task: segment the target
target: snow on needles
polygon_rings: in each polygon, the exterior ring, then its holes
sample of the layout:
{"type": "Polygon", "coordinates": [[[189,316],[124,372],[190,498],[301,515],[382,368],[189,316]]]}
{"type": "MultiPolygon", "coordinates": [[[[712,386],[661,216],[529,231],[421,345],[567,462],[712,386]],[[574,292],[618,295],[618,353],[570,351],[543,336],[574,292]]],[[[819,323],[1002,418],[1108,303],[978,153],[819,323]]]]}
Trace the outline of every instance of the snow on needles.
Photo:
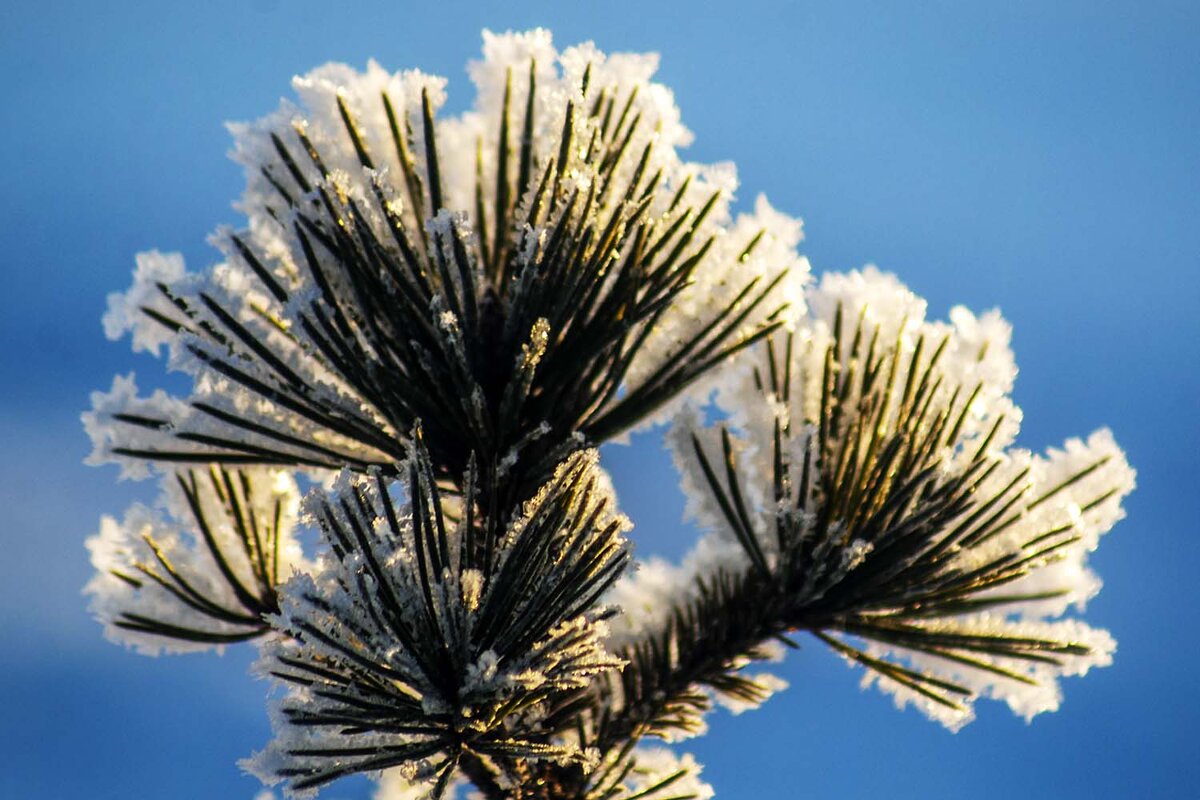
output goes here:
{"type": "MultiPolygon", "coordinates": [[[[245,168],[245,231],[218,230],[211,239],[227,260],[201,273],[187,273],[178,254],[141,253],[130,290],[110,296],[104,327],[110,338],[131,331],[134,349],[157,353],[167,344],[173,368],[192,374],[196,386],[186,405],[131,422],[114,396],[101,396],[88,424],[96,447],[93,461],[261,458],[332,469],[388,464],[403,458],[401,441],[417,418],[432,432],[441,421],[406,393],[433,394],[413,382],[467,374],[457,402],[436,404],[451,431],[495,425],[475,418],[498,399],[471,359],[509,363],[535,324],[544,325],[552,353],[592,346],[597,366],[585,358],[551,359],[526,378],[533,385],[515,416],[514,443],[548,420],[535,401],[561,392],[578,407],[556,404],[565,418],[550,422],[603,440],[666,418],[684,396],[704,397],[714,385],[708,367],[732,357],[745,339],[802,314],[808,263],[796,253],[802,226],[759,197],[750,213],[729,211],[738,182],[732,164],[689,164],[678,152],[692,140],[669,89],[653,81],[656,55],[604,54],[589,43],[556,51],[546,30],[526,33],[484,34],[484,57],[469,68],[477,101],[461,116],[438,116],[447,91],[445,79],[414,70],[390,73],[372,60],[363,73],[341,64],[328,64],[292,80],[296,98],[257,122],[232,124],[233,158],[245,168]],[[449,314],[471,347],[464,352],[437,334],[449,314]],[[571,283],[545,277],[550,270],[572,272],[571,283]],[[482,357],[469,350],[485,345],[499,349],[482,357]],[[731,313],[711,299],[726,297],[731,313]]],[[[127,396],[130,408],[148,402],[127,396]]]]}
{"type": "Polygon", "coordinates": [[[452,796],[470,781],[492,798],[532,785],[546,795],[641,800],[713,796],[693,758],[640,742],[701,734],[714,701],[740,713],[787,686],[780,678],[744,672],[752,662],[778,660],[795,631],[811,633],[892,696],[955,729],[971,719],[977,697],[998,698],[1024,718],[1059,707],[1061,678],[1112,662],[1113,637],[1075,618],[1100,587],[1087,556],[1119,518],[1136,476],[1106,428],[1038,455],[1016,446],[1022,414],[1010,398],[1017,370],[1004,317],[955,307],[946,321],[928,320],[925,300],[876,267],[810,279],[801,223],[758,196],[749,212],[733,212],[738,175],[731,163],[691,164],[680,154],[693,139],[668,88],[654,81],[657,55],[603,53],[590,43],[561,49],[545,30],[483,35],[483,56],[468,67],[476,101],[465,113],[444,116],[448,81],[419,71],[326,64],[292,80],[294,96],[262,119],[228,126],[245,176],[242,229],[219,228],[210,238],[223,260],[191,273],[178,253],[139,253],[130,289],[109,295],[103,330],[191,377],[191,395],[141,394],[132,373],[93,394],[82,423],[94,446],[88,464],[117,463],[123,478],[161,478],[160,501],[103,521],[87,544],[97,573],[85,589],[108,637],[151,655],[257,640],[260,673],[276,682],[270,745],[241,765],[268,784],[302,797],[349,773],[380,775],[378,800],[452,796]],[[629,529],[595,448],[669,419],[668,440],[700,541],[679,566],[653,558],[627,575],[629,529]],[[294,536],[298,521],[321,530],[320,552],[307,561],[294,536]],[[296,476],[322,481],[301,504],[296,476]]]}
{"type": "Polygon", "coordinates": [[[257,637],[267,629],[261,615],[277,611],[276,586],[295,571],[309,568],[293,535],[299,496],[294,480],[286,471],[255,468],[232,473],[217,468],[167,475],[162,482],[162,493],[154,509],[135,503],[121,520],[104,516],[98,534],[87,541],[93,567],[98,571],[84,591],[92,597],[91,610],[105,627],[106,637],[150,655],[203,650],[257,637]]]}
{"type": "Polygon", "coordinates": [[[695,412],[683,416],[670,438],[692,518],[727,544],[728,565],[744,569],[757,558],[793,604],[787,627],[813,630],[848,661],[871,668],[866,679],[954,728],[969,720],[974,696],[1001,698],[1026,718],[1059,707],[1058,677],[1109,664],[1115,644],[1108,634],[1062,616],[1070,607],[1080,610],[1101,584],[1087,566],[1087,554],[1122,515],[1121,500],[1134,486],[1134,473],[1107,429],[1038,456],[1013,446],[1021,415],[1008,396],[1016,374],[1008,324],[994,311],[978,316],[958,306],[947,323],[925,320],[925,304],[891,275],[871,269],[827,276],[808,293],[809,314],[790,337],[777,337],[751,360],[727,372],[716,399],[728,421],[708,426],[695,412]],[[736,471],[736,482],[715,476],[723,449],[736,471]]]}
{"type": "Polygon", "coordinates": [[[270,623],[281,635],[264,643],[260,669],[288,689],[272,708],[275,742],[243,765],[270,785],[286,778],[291,794],[304,795],[347,773],[401,767],[408,779],[446,786],[466,753],[482,757],[518,757],[588,765],[597,754],[570,744],[548,718],[556,703],[587,687],[594,677],[623,665],[603,649],[603,611],[594,601],[619,573],[628,557],[622,534],[629,527],[599,476],[594,450],[573,455],[523,508],[493,551],[475,548],[473,520],[479,498],[468,491],[456,526],[446,520],[428,459],[417,443],[411,455],[407,505],[397,508],[380,479],[347,476],[333,498],[314,496],[311,512],[320,523],[329,550],[316,573],[297,575],[282,588],[281,612],[270,623]]]}

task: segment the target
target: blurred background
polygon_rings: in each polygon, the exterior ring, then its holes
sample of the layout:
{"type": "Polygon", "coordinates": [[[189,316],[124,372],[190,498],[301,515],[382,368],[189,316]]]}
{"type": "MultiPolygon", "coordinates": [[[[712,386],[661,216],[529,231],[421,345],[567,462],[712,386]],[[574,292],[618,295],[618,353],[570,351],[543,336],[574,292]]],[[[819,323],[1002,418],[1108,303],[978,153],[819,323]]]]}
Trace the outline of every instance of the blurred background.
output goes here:
{"type": "MultiPolygon", "coordinates": [[[[896,273],[942,317],[957,302],[978,310],[999,306],[1012,323],[1020,373],[1015,394],[1026,415],[1020,444],[1038,450],[1110,425],[1140,475],[1124,521],[1106,538],[1092,560],[1107,586],[1087,610],[1088,622],[1111,630],[1120,643],[1115,666],[1066,682],[1063,708],[1028,725],[998,704],[981,700],[978,720],[955,735],[873,690],[861,692],[856,673],[811,641],[778,669],[792,687],[757,712],[712,715],[710,735],[688,743],[720,797],[1061,798],[1193,797],[1200,779],[1194,736],[1200,721],[1196,624],[1200,545],[1196,531],[1200,392],[1200,5],[1190,2],[882,2],[502,3],[215,0],[200,3],[7,1],[0,5],[0,270],[0,632],[0,796],[15,798],[247,798],[258,788],[234,763],[269,741],[263,683],[246,675],[253,650],[235,647],[221,656],[143,658],[104,642],[79,592],[91,574],[83,544],[103,514],[121,514],[131,499],[152,497],[153,485],[116,482],[116,469],[81,466],[89,447],[78,420],[92,390],[109,388],[113,374],[137,370],[142,388],[180,386],[156,361],[104,339],[99,322],[107,293],[127,287],[136,251],[180,250],[194,270],[217,259],[204,237],[219,224],[242,224],[231,204],[242,188],[222,122],[260,117],[289,92],[289,77],[330,60],[420,69],[450,77],[450,112],[472,102],[464,64],[479,53],[480,29],[551,28],[560,47],[591,38],[604,51],[655,51],[695,139],[687,158],[738,163],[743,206],[764,191],[776,206],[806,220],[805,252],[818,273],[874,263],[896,273]]],[[[643,554],[680,555],[692,539],[669,461],[653,432],[605,453],[643,554]]],[[[323,798],[369,798],[370,783],[352,779],[329,788],[323,798]]]]}

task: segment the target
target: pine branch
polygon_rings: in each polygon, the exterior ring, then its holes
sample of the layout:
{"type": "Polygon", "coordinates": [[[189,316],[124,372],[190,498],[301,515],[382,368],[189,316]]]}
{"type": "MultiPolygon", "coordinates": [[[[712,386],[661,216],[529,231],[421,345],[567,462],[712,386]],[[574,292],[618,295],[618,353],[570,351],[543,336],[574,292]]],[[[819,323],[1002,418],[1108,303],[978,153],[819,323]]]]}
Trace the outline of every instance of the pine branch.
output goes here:
{"type": "Polygon", "coordinates": [[[206,471],[179,472],[168,476],[162,500],[172,515],[168,520],[136,505],[122,523],[106,519],[100,535],[88,542],[98,574],[86,589],[94,596],[93,609],[113,638],[149,652],[199,649],[255,639],[270,630],[264,616],[279,612],[277,588],[299,561],[291,533],[298,496],[293,483],[279,473],[256,470],[231,471],[215,464],[206,471]],[[187,533],[182,539],[177,524],[187,533]]]}
{"type": "Polygon", "coordinates": [[[698,579],[694,599],[672,609],[665,627],[617,651],[629,664],[619,675],[608,678],[619,685],[602,691],[598,714],[596,744],[603,752],[649,735],[670,739],[679,734],[694,735],[703,729],[702,717],[711,707],[710,691],[725,695],[738,702],[758,704],[771,693],[760,682],[739,673],[749,662],[770,657],[764,645],[781,638],[791,627],[786,623],[780,597],[752,569],[742,573],[719,572],[698,579]]]}
{"type": "Polygon", "coordinates": [[[799,349],[790,337],[762,348],[753,384],[769,414],[742,416],[758,447],[747,475],[729,426],[677,435],[680,458],[696,489],[708,496],[705,514],[739,544],[745,562],[734,572],[700,576],[694,596],[676,605],[660,628],[620,653],[629,663],[618,690],[597,695],[596,709],[621,704],[614,720],[606,720],[609,746],[627,735],[693,733],[709,701],[702,688],[754,704],[760,689],[739,674],[758,646],[801,630],[945,714],[950,724],[962,724],[983,681],[1036,687],[1067,671],[1106,661],[1111,640],[1074,622],[1009,621],[1015,609],[1071,597],[1071,585],[1030,583],[1064,557],[1081,558],[1082,527],[1072,502],[1094,514],[1128,487],[1128,471],[1111,451],[1083,460],[1048,487],[1029,477],[1033,468],[990,448],[1005,417],[967,421],[985,386],[957,387],[939,363],[955,345],[947,333],[930,345],[919,335],[912,346],[887,345],[862,311],[851,329],[838,303],[825,341],[816,335],[799,349]],[[804,427],[794,430],[789,410],[798,386],[802,396],[820,397],[804,427]],[[1056,510],[1051,507],[1069,489],[1077,498],[1056,510]],[[764,498],[758,507],[746,500],[751,495],[764,498]]]}
{"type": "Polygon", "coordinates": [[[511,72],[498,125],[495,187],[484,186],[482,167],[477,168],[475,226],[446,209],[437,122],[427,92],[415,120],[385,92],[376,100],[388,119],[393,153],[369,146],[362,116],[377,110],[355,109],[339,94],[336,106],[343,142],[318,141],[301,122],[271,133],[272,157],[259,167],[276,194],[267,206],[291,252],[288,270],[248,233],[228,236],[228,257],[260,288],[266,302],[248,314],[245,296],[160,285],[161,298],[141,310],[176,339],[182,352],[250,397],[269,402],[269,413],[257,418],[222,396],[196,396],[185,418],[111,417],[131,433],[118,433],[112,455],[163,462],[206,461],[389,470],[404,458],[404,434],[420,420],[438,477],[455,479],[474,452],[485,487],[502,484],[510,491],[488,503],[508,509],[526,498],[572,450],[611,438],[646,419],[707,372],[779,326],[781,268],[767,282],[751,276],[729,302],[703,312],[708,323],[672,346],[652,371],[631,382],[629,374],[656,328],[705,264],[716,230],[707,222],[720,193],[693,207],[681,188],[668,208],[661,171],[650,173],[654,143],[633,103],[637,87],[591,85],[589,69],[576,98],[566,102],[559,119],[542,119],[532,62],[523,113],[509,107],[511,72]],[[333,170],[322,150],[349,146],[361,168],[361,176],[333,170]],[[548,124],[562,129],[558,141],[537,150],[532,131],[548,124]],[[509,167],[512,123],[523,128],[516,175],[509,167]],[[381,167],[398,163],[402,179],[394,184],[381,167]]]}
{"type": "Polygon", "coordinates": [[[346,775],[395,768],[439,799],[466,777],[490,800],[680,800],[712,796],[693,761],[640,743],[700,733],[713,701],[757,706],[778,686],[744,670],[805,631],[898,695],[954,727],[968,720],[974,698],[989,692],[1029,715],[1056,705],[1056,679],[1107,663],[1114,645],[1106,633],[1058,615],[1089,597],[1085,554],[1116,519],[1134,476],[1106,430],[1040,458],[1008,448],[1020,416],[1007,397],[1014,372],[1002,319],[954,310],[950,325],[924,322],[924,302],[876,270],[829,276],[796,307],[808,268],[793,252],[801,230],[760,203],[754,215],[728,220],[729,183],[720,170],[686,167],[673,149],[687,138],[666,95],[620,57],[584,65],[577,50],[547,66],[527,54],[553,51],[540,31],[491,51],[477,74],[483,112],[439,122],[440,82],[414,72],[388,78],[329,67],[300,80],[308,118],[291,107],[252,126],[234,126],[239,160],[247,165],[249,229],[218,237],[228,261],[204,275],[186,275],[180,257],[144,253],[131,291],[111,298],[105,329],[133,330],[134,349],[167,349],[195,383],[190,399],[138,395],[132,377],[118,378],[84,418],[99,460],[118,460],[129,476],[166,466],[172,520],[139,506],[88,543],[100,574],[89,587],[110,634],[148,650],[201,648],[261,637],[261,670],[284,687],[272,718],[277,739],[246,768],[301,795],[346,775]],[[700,567],[649,623],[604,604],[630,559],[622,518],[592,448],[713,390],[723,413],[713,426],[686,410],[671,434],[693,513],[736,557],[700,567]],[[305,565],[291,536],[296,486],[274,467],[340,473],[334,490],[312,492],[306,510],[324,538],[319,562],[305,565]]]}
{"type": "Polygon", "coordinates": [[[335,497],[317,499],[313,510],[332,554],[322,573],[297,576],[286,586],[282,613],[270,620],[281,636],[267,643],[262,669],[290,688],[279,707],[276,742],[249,767],[269,781],[285,779],[292,791],[307,791],[350,773],[403,765],[443,790],[457,770],[465,768],[484,790],[495,791],[513,777],[488,766],[547,759],[576,764],[587,759],[579,748],[560,739],[547,709],[577,695],[599,674],[622,665],[602,648],[597,624],[605,613],[594,604],[625,566],[628,555],[621,536],[628,524],[611,510],[610,497],[597,484],[595,452],[579,453],[564,462],[491,547],[480,547],[479,493],[471,475],[463,480],[462,512],[452,527],[442,512],[444,504],[421,432],[416,432],[407,465],[406,505],[397,507],[384,477],[352,480],[335,497]]]}

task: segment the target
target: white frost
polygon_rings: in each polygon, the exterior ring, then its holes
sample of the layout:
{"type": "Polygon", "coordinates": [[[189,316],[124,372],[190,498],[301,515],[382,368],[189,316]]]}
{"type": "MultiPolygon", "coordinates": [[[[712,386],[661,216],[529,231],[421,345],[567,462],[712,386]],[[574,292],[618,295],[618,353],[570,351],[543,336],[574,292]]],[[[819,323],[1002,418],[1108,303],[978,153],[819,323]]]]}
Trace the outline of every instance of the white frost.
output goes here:
{"type": "MultiPolygon", "coordinates": [[[[972,599],[995,603],[988,613],[938,617],[911,623],[963,633],[988,631],[999,636],[1031,636],[1084,647],[1055,654],[1057,664],[960,652],[1012,673],[1004,676],[951,659],[868,643],[870,656],[896,658],[913,669],[966,687],[972,693],[955,708],[933,701],[895,680],[870,671],[865,678],[955,729],[971,718],[971,699],[981,695],[1003,700],[1024,717],[1057,708],[1061,696],[1057,678],[1111,663],[1112,637],[1072,619],[1056,619],[1073,606],[1080,611],[1101,585],[1087,565],[1087,555],[1123,513],[1121,502],[1135,484],[1135,474],[1106,428],[1037,457],[1012,446],[1022,414],[1009,397],[1017,371],[1011,348],[1011,326],[994,310],[979,316],[960,306],[951,310],[949,322],[926,320],[926,303],[891,275],[869,266],[861,271],[827,274],[807,292],[807,313],[796,323],[788,365],[780,338],[774,342],[774,372],[762,347],[742,364],[721,371],[716,401],[732,434],[732,448],[753,529],[771,564],[776,556],[776,537],[767,535],[779,514],[793,514],[788,500],[781,508],[773,499],[775,425],[786,431],[782,448],[793,488],[807,451],[818,441],[826,353],[840,338],[841,350],[834,354],[834,376],[864,373],[868,354],[894,353],[895,374],[884,372],[894,388],[878,427],[886,433],[916,413],[900,399],[907,388],[928,380],[927,425],[943,414],[958,433],[934,450],[941,476],[953,476],[981,453],[986,462],[974,495],[985,499],[1013,486],[993,535],[949,549],[944,569],[968,574],[1006,559],[1024,564],[1024,575],[973,594],[972,599]],[[780,384],[780,395],[770,392],[770,375],[780,384]],[[927,379],[923,376],[936,352],[938,360],[927,379]]],[[[668,438],[687,500],[687,513],[703,529],[729,547],[726,567],[746,562],[695,454],[694,438],[718,467],[722,445],[719,429],[695,411],[682,412],[668,438]]],[[[843,520],[833,519],[823,540],[814,544],[814,561],[801,581],[800,597],[818,598],[880,557],[868,531],[842,535],[843,520]]],[[[636,633],[650,610],[668,606],[667,598],[687,595],[694,571],[657,563],[619,586],[613,597],[634,612],[624,626],[636,633]]],[[[851,403],[840,430],[851,431],[857,410],[851,403]]],[[[814,476],[832,467],[810,452],[814,476]]],[[[945,532],[969,520],[970,510],[946,525],[945,532]]],[[[796,519],[803,537],[811,520],[796,519]]],[[[808,509],[822,498],[810,493],[808,509]]]]}
{"type": "Polygon", "coordinates": [[[134,351],[145,351],[157,356],[162,345],[168,344],[176,338],[170,330],[147,316],[141,309],[146,308],[167,312],[169,317],[178,314],[159,289],[159,284],[176,285],[185,278],[186,272],[182,255],[178,253],[164,253],[154,250],[137,254],[132,286],[124,293],[110,293],[107,298],[107,310],[102,319],[104,330],[108,339],[115,341],[128,332],[132,332],[132,346],[134,351]]]}
{"type": "MultiPolygon", "coordinates": [[[[142,619],[217,636],[236,636],[251,633],[261,626],[261,619],[245,605],[220,567],[174,474],[163,478],[163,489],[154,508],[134,503],[121,520],[103,516],[98,534],[86,540],[95,574],[84,590],[91,598],[91,611],[104,626],[106,637],[149,655],[212,649],[215,644],[157,635],[126,624],[142,619]],[[221,617],[197,609],[197,602],[220,609],[221,617]]],[[[238,487],[241,513],[257,527],[264,546],[263,560],[283,581],[295,571],[309,568],[292,533],[300,494],[288,472],[258,468],[244,471],[246,494],[238,487]]],[[[247,549],[226,504],[202,470],[198,475],[196,498],[219,552],[240,585],[257,594],[273,590],[256,570],[257,554],[247,549]]]]}

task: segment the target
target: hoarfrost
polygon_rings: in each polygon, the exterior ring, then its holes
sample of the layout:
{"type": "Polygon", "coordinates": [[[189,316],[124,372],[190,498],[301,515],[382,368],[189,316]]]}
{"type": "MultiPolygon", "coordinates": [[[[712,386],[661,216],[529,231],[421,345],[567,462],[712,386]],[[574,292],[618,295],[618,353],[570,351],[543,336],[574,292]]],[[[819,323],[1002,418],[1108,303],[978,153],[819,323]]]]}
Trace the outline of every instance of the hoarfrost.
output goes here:
{"type": "Polygon", "coordinates": [[[186,275],[183,257],[178,253],[164,253],[154,250],[137,254],[133,285],[125,293],[110,293],[107,298],[107,310],[102,320],[106,338],[115,341],[128,332],[132,332],[132,346],[134,351],[146,351],[158,357],[162,344],[169,344],[173,337],[170,330],[148,316],[142,309],[156,309],[169,304],[159,287],[178,284],[186,275]]]}
{"type": "MultiPolygon", "coordinates": [[[[898,659],[917,672],[917,678],[883,667],[864,677],[954,729],[971,719],[974,696],[1000,698],[1025,718],[1059,706],[1058,678],[1110,663],[1114,645],[1109,635],[1071,619],[1055,620],[1073,605],[1080,610],[1101,582],[1086,566],[1087,554],[1122,515],[1121,501],[1134,486],[1136,476],[1106,428],[1037,457],[1012,446],[1022,416],[1009,397],[1016,373],[1009,325],[995,310],[978,316],[959,306],[951,311],[949,323],[925,320],[926,304],[892,276],[871,268],[826,276],[807,292],[807,312],[785,344],[779,339],[723,373],[715,401],[727,417],[720,426],[708,425],[697,411],[681,412],[669,437],[691,518],[728,544],[738,541],[695,448],[720,454],[723,426],[729,431],[737,478],[760,549],[775,558],[778,538],[765,533],[782,523],[804,552],[804,573],[787,578],[794,603],[832,602],[840,586],[855,580],[912,575],[920,566],[937,576],[871,605],[841,611],[855,620],[849,629],[868,643],[864,658],[842,650],[851,661],[898,659]],[[974,474],[970,503],[926,533],[929,543],[898,559],[894,542],[877,545],[889,518],[864,528],[853,504],[836,508],[813,540],[813,527],[830,495],[842,491],[833,481],[848,480],[888,446],[889,436],[920,436],[933,429],[941,434],[924,445],[922,472],[862,484],[850,500],[866,507],[873,501],[867,490],[887,491],[888,480],[936,480],[943,488],[974,474]],[[913,626],[912,636],[933,636],[937,653],[873,643],[871,632],[875,620],[913,626]],[[986,637],[1033,639],[1051,658],[1021,657],[1020,646],[1004,657],[989,654],[986,637]],[[981,588],[963,590],[962,611],[938,613],[939,587],[978,574],[981,588]],[[914,689],[923,676],[965,687],[966,697],[942,702],[914,689]],[[873,369],[879,396],[860,400],[851,382],[873,369]],[[806,469],[816,489],[801,499],[797,484],[806,469]],[[829,439],[833,463],[822,463],[818,449],[829,439]],[[827,404],[839,396],[848,399],[833,412],[827,404]],[[911,618],[901,611],[931,607],[911,618]],[[787,469],[776,484],[778,463],[787,469]]],[[[681,568],[658,565],[623,582],[621,599],[631,610],[663,602],[670,592],[656,585],[684,579],[681,568]]],[[[911,499],[910,531],[925,523],[921,497],[911,499]]]]}
{"type": "MultiPolygon", "coordinates": [[[[324,755],[325,749],[354,751],[350,771],[367,771],[405,763],[421,781],[428,778],[435,754],[445,751],[456,755],[461,730],[469,730],[473,744],[487,754],[490,741],[508,742],[514,713],[520,716],[520,730],[536,730],[545,704],[587,686],[598,675],[623,665],[604,649],[603,611],[578,598],[581,561],[601,574],[618,574],[626,556],[621,534],[625,526],[599,479],[596,452],[585,450],[561,464],[496,544],[496,562],[487,574],[465,562],[475,551],[464,550],[464,537],[478,533],[462,520],[447,528],[436,516],[440,501],[427,477],[405,488],[412,505],[395,508],[379,477],[346,476],[333,498],[313,501],[309,511],[320,522],[329,550],[315,573],[296,576],[283,587],[279,613],[269,621],[282,635],[265,643],[258,670],[279,680],[288,690],[272,704],[276,741],[248,764],[254,773],[271,777],[301,774],[335,777],[347,769],[344,761],[324,755]],[[555,557],[513,562],[513,551],[537,541],[555,557]],[[524,574],[529,588],[517,593],[495,589],[524,574]],[[361,721],[351,729],[335,721],[349,712],[361,721]],[[396,758],[372,758],[370,753],[396,753],[396,758]]],[[[565,744],[530,745],[526,757],[578,762],[588,756],[565,744]]],[[[408,458],[417,475],[430,475],[426,452],[415,442],[408,458]]]]}
{"type": "MultiPolygon", "coordinates": [[[[670,780],[664,789],[670,797],[683,797],[707,800],[714,795],[713,787],[699,779],[702,767],[691,754],[677,754],[668,747],[642,745],[633,752],[634,765],[626,781],[626,786],[632,796],[670,780]]],[[[652,799],[658,794],[649,794],[652,799]]]]}
{"type": "Polygon", "coordinates": [[[106,516],[101,521],[100,532],[86,541],[96,574],[83,590],[92,597],[91,611],[104,626],[106,637],[148,655],[205,650],[259,635],[266,629],[259,614],[274,606],[275,580],[284,580],[295,571],[310,569],[293,534],[299,495],[293,479],[285,471],[262,469],[245,470],[229,480],[201,473],[189,487],[187,479],[166,475],[156,509],[134,503],[121,520],[106,516]]]}

